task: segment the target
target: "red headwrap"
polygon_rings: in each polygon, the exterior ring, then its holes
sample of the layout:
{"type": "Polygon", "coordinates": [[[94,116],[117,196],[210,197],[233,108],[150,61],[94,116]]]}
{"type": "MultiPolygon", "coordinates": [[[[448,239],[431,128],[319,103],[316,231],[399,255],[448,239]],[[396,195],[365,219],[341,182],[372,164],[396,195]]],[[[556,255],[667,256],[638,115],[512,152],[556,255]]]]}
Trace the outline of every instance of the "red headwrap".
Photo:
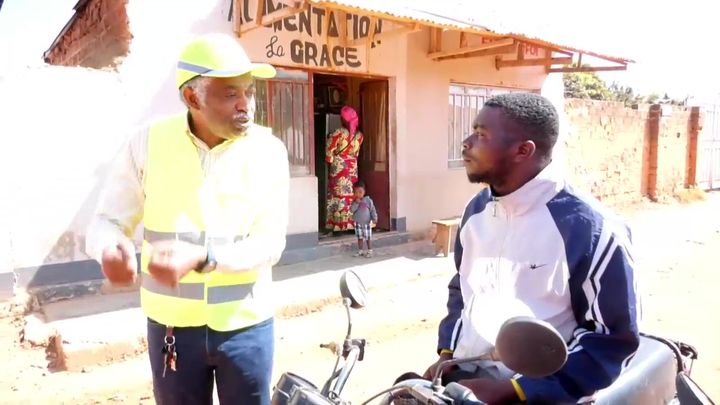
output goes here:
{"type": "Polygon", "coordinates": [[[359,118],[357,113],[352,107],[348,106],[344,106],[341,110],[341,118],[346,125],[346,126],[349,131],[351,136],[355,134],[356,131],[359,124],[359,118]]]}

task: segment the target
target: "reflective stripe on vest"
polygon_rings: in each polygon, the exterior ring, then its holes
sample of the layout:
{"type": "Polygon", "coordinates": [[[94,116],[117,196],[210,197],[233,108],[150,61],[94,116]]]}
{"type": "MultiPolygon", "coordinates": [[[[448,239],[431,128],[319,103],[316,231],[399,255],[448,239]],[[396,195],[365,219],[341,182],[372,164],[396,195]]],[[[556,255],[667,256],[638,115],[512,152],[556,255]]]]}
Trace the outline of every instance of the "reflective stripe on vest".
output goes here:
{"type": "MultiPolygon", "coordinates": [[[[206,237],[205,232],[181,232],[177,233],[173,232],[160,232],[151,230],[146,228],[144,231],[144,240],[150,243],[153,243],[161,241],[178,240],[199,245],[206,245],[206,237]]],[[[231,243],[243,240],[244,236],[237,236],[233,237],[211,237],[207,239],[207,243],[217,246],[231,243]]]]}
{"type": "Polygon", "coordinates": [[[145,202],[143,214],[143,223],[145,227],[141,258],[142,282],[140,293],[142,309],[148,317],[162,324],[180,327],[205,325],[217,331],[235,330],[254,325],[271,317],[274,310],[268,288],[272,280],[270,268],[246,269],[235,273],[216,271],[206,273],[190,272],[182,278],[176,289],[163,286],[150,276],[147,270],[153,243],[169,240],[178,240],[204,246],[211,242],[215,246],[236,242],[247,236],[262,199],[255,184],[263,180],[250,170],[252,159],[262,159],[262,137],[273,135],[255,132],[221,145],[223,149],[216,163],[223,169],[204,172],[195,146],[187,133],[187,117],[182,115],[159,122],[151,127],[148,138],[148,149],[145,174],[145,202]],[[207,236],[205,220],[210,217],[216,225],[215,232],[224,232],[223,237],[207,236]]]}
{"type": "MultiPolygon", "coordinates": [[[[159,283],[149,275],[142,278],[142,287],[151,292],[162,295],[179,298],[195,300],[205,300],[205,283],[179,283],[177,288],[168,287],[159,283]]],[[[208,304],[220,304],[245,299],[252,294],[253,284],[238,284],[236,285],[228,285],[209,287],[207,301],[208,304]]]]}
{"type": "Polygon", "coordinates": [[[154,293],[162,295],[180,298],[198,300],[205,300],[205,283],[179,283],[176,289],[175,288],[163,285],[156,281],[153,277],[148,275],[142,277],[142,288],[154,293]]]}

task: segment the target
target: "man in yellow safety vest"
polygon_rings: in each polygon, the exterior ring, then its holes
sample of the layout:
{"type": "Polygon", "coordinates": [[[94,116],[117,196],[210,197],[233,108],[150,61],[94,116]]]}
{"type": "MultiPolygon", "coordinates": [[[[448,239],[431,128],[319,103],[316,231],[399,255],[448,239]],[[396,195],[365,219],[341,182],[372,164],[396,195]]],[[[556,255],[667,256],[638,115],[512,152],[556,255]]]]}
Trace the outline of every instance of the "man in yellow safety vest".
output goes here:
{"type": "Polygon", "coordinates": [[[254,77],[269,78],[276,74],[271,65],[252,63],[235,38],[218,34],[199,36],[185,47],[177,63],[176,76],[180,97],[188,109],[181,114],[161,119],[132,137],[114,163],[101,196],[97,212],[88,230],[88,253],[101,263],[103,272],[113,285],[134,284],[138,272],[135,247],[131,240],[134,230],[142,220],[144,228],[140,265],[141,306],[148,319],[147,335],[155,398],[158,404],[211,404],[215,382],[220,403],[247,404],[270,404],[270,384],[273,356],[273,298],[270,291],[272,266],[278,261],[284,248],[288,215],[289,173],[287,148],[269,129],[253,123],[256,107],[254,77]]]}

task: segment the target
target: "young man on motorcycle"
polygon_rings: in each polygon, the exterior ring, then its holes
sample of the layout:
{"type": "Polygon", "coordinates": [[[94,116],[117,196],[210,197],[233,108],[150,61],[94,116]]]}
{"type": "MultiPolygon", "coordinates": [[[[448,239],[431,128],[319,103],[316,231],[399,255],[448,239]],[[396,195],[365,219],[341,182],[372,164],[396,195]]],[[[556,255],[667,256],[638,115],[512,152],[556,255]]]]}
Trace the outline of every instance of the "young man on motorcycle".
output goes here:
{"type": "Polygon", "coordinates": [[[547,378],[531,378],[513,373],[498,362],[463,365],[447,371],[444,383],[455,380],[471,389],[478,398],[490,404],[503,404],[524,401],[531,403],[571,403],[611,384],[638,348],[637,304],[629,228],[591,197],[579,193],[566,182],[551,155],[559,133],[558,113],[547,99],[531,93],[513,93],[498,96],[486,102],[474,123],[473,131],[463,142],[463,158],[469,182],[488,184],[466,206],[455,246],[454,256],[458,272],[449,283],[448,314],[440,323],[438,352],[441,358],[425,372],[424,378],[432,378],[439,362],[452,358],[465,358],[484,354],[494,343],[494,334],[503,320],[516,315],[530,315],[548,322],[560,332],[568,344],[569,356],[562,369],[547,378]]]}

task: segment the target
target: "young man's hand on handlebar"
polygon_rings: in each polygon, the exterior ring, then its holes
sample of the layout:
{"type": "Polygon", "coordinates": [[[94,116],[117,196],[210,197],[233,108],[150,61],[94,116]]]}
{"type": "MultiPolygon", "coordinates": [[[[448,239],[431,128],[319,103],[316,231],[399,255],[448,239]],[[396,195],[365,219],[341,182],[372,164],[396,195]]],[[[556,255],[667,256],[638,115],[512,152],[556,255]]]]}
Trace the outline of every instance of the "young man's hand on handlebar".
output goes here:
{"type": "MultiPolygon", "coordinates": [[[[436,362],[429,366],[423,375],[423,378],[427,379],[431,381],[437,376],[435,374],[439,365],[443,362],[448,360],[452,360],[453,356],[451,352],[441,352],[439,358],[436,362]]],[[[454,366],[446,366],[442,371],[443,374],[450,371],[454,366]]]]}

